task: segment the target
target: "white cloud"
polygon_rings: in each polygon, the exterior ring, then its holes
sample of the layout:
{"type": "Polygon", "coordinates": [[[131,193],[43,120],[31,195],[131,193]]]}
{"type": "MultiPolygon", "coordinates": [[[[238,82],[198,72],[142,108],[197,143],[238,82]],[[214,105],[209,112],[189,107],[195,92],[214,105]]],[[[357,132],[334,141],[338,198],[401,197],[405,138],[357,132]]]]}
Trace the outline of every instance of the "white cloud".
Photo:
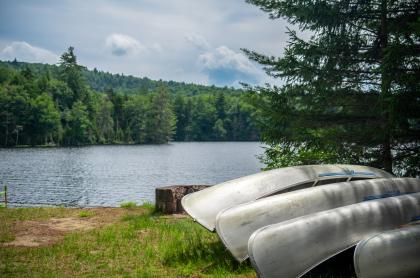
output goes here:
{"type": "Polygon", "coordinates": [[[185,38],[186,40],[197,48],[201,50],[206,50],[210,48],[211,47],[209,43],[206,39],[206,38],[200,35],[194,34],[189,34],[185,36],[185,38]]]}
{"type": "Polygon", "coordinates": [[[221,46],[213,50],[200,55],[199,57],[199,61],[202,66],[207,69],[225,68],[229,68],[236,69],[241,71],[250,73],[255,72],[255,67],[244,54],[236,52],[232,50],[226,46],[221,46]]]}
{"type": "Polygon", "coordinates": [[[218,85],[236,85],[241,82],[259,83],[264,75],[261,69],[259,68],[243,54],[232,50],[226,46],[221,46],[202,54],[198,58],[198,63],[201,70],[207,74],[209,79],[210,83],[215,83],[218,85]]]}
{"type": "Polygon", "coordinates": [[[12,60],[16,58],[18,61],[33,62],[49,63],[53,64],[58,62],[58,56],[48,50],[33,46],[28,43],[24,41],[15,41],[10,44],[0,51],[0,59],[5,60],[12,60]]]}
{"type": "Polygon", "coordinates": [[[114,33],[110,35],[106,38],[105,43],[106,46],[112,53],[113,54],[117,56],[123,56],[129,54],[137,54],[142,51],[146,50],[146,47],[141,44],[140,42],[133,38],[127,35],[114,33]]]}
{"type": "Polygon", "coordinates": [[[210,0],[179,0],[175,1],[159,0],[116,1],[112,0],[70,1],[0,1],[0,30],[0,55],[3,48],[18,38],[36,46],[41,46],[57,54],[63,53],[70,45],[74,47],[80,64],[116,73],[131,74],[137,76],[147,76],[151,78],[212,84],[211,80],[215,79],[224,69],[230,77],[234,72],[237,79],[242,79],[246,72],[249,79],[256,74],[251,74],[253,66],[236,56],[227,62],[210,62],[224,56],[216,51],[216,47],[225,46],[240,55],[239,48],[245,48],[269,55],[279,56],[282,52],[282,48],[287,44],[288,37],[285,33],[286,20],[270,20],[266,14],[255,6],[247,4],[244,0],[218,1],[210,0]]]}
{"type": "Polygon", "coordinates": [[[161,53],[163,52],[163,48],[161,44],[156,42],[149,44],[144,44],[140,42],[134,38],[130,36],[123,34],[114,33],[106,37],[105,42],[106,49],[116,56],[136,55],[147,52],[152,52],[161,53]]]}

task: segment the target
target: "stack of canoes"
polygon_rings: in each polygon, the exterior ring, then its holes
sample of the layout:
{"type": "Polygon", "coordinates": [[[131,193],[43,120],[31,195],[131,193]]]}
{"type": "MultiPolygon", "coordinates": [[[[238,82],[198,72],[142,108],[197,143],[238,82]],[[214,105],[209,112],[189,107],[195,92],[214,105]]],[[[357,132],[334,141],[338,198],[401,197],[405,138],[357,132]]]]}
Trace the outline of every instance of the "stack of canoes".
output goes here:
{"type": "Polygon", "coordinates": [[[185,196],[182,200],[183,209],[196,221],[211,231],[216,231],[226,247],[239,262],[249,259],[260,277],[300,277],[322,262],[356,245],[354,260],[356,272],[359,277],[411,277],[416,274],[420,275],[420,225],[408,225],[420,217],[420,180],[413,178],[396,178],[382,170],[370,167],[354,165],[310,165],[284,168],[268,171],[226,182],[185,196]]]}

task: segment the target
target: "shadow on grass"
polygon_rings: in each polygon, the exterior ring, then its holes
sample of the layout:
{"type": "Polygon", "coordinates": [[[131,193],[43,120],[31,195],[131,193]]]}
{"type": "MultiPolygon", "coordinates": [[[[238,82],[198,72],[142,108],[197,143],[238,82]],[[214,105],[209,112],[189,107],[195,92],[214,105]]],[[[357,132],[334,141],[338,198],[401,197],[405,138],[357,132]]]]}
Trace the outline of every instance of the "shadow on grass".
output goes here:
{"type": "Polygon", "coordinates": [[[221,242],[216,239],[212,241],[205,237],[200,237],[201,233],[190,234],[189,238],[179,239],[180,240],[185,240],[185,242],[175,242],[178,246],[178,248],[168,248],[164,254],[163,261],[164,265],[187,264],[194,264],[205,265],[201,270],[204,273],[211,273],[218,272],[222,270],[233,273],[240,273],[244,271],[248,271],[252,268],[249,262],[240,264],[234,259],[221,242]]]}
{"type": "Polygon", "coordinates": [[[237,274],[245,272],[253,272],[249,262],[241,264],[237,263],[220,241],[216,234],[210,232],[198,225],[188,218],[182,219],[164,218],[159,214],[150,209],[146,214],[138,216],[128,216],[123,219],[129,222],[131,227],[136,230],[142,230],[147,231],[147,242],[154,245],[157,257],[163,266],[178,268],[190,268],[201,273],[214,274],[237,274]]]}
{"type": "Polygon", "coordinates": [[[353,262],[353,256],[355,248],[353,247],[333,257],[319,265],[302,277],[309,278],[328,278],[332,277],[337,278],[351,278],[356,277],[353,262]]]}

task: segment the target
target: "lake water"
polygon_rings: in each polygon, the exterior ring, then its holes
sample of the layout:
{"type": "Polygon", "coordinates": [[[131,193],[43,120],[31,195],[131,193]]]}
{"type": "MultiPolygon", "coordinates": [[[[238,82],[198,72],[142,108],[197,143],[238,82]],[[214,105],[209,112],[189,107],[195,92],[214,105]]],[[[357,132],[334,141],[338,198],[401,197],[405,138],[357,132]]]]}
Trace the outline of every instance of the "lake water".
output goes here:
{"type": "Polygon", "coordinates": [[[131,201],[139,203],[146,202],[154,202],[155,187],[177,184],[216,184],[224,181],[259,172],[263,166],[259,161],[256,156],[263,153],[262,144],[255,142],[197,142],[195,143],[173,143],[166,145],[106,146],[98,146],[71,148],[40,148],[0,149],[0,180],[1,186],[8,185],[9,202],[11,207],[61,205],[70,207],[117,206],[122,202],[131,201]]]}

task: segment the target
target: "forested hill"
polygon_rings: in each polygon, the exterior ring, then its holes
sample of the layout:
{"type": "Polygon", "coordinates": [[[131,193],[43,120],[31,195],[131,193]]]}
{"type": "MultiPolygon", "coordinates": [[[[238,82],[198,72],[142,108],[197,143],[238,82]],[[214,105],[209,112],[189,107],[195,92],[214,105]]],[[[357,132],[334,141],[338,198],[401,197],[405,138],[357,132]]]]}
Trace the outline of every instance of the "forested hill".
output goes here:
{"type": "MultiPolygon", "coordinates": [[[[116,92],[120,92],[126,94],[133,94],[151,92],[155,91],[160,86],[166,87],[171,93],[180,94],[187,96],[191,96],[199,94],[215,94],[219,93],[230,94],[241,94],[243,90],[225,87],[207,86],[182,82],[158,80],[153,80],[146,77],[135,77],[131,75],[115,74],[98,70],[95,67],[93,70],[89,70],[85,67],[81,67],[82,74],[85,80],[92,90],[99,92],[104,92],[112,88],[116,92]]],[[[21,70],[28,68],[36,75],[41,75],[48,72],[53,78],[59,78],[60,74],[60,69],[58,65],[54,65],[37,63],[30,63],[18,61],[0,61],[0,68],[5,68],[17,70],[21,70]]]]}
{"type": "Polygon", "coordinates": [[[259,136],[254,119],[255,109],[247,103],[247,93],[233,88],[222,88],[170,81],[154,81],[149,79],[102,72],[95,69],[90,71],[77,63],[72,47],[61,56],[60,64],[53,65],[16,62],[0,62],[0,146],[37,145],[65,145],[165,143],[172,140],[179,141],[251,141],[258,140],[259,136]]]}

